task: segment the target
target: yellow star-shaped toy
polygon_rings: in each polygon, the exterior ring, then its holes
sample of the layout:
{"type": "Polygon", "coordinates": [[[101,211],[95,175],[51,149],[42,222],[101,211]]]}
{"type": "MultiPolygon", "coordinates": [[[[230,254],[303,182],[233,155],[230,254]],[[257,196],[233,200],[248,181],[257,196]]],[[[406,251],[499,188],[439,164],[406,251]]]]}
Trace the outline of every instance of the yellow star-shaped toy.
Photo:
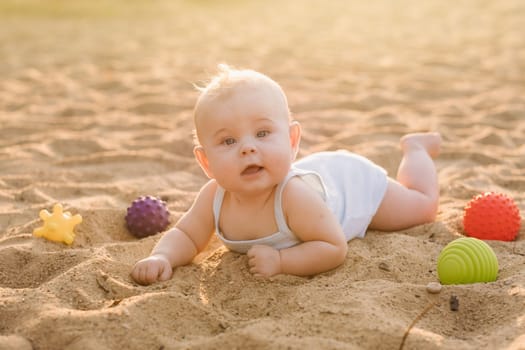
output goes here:
{"type": "Polygon", "coordinates": [[[61,204],[55,204],[53,208],[53,214],[44,209],[40,211],[39,216],[44,222],[44,226],[34,229],[33,235],[37,237],[43,237],[49,240],[57,242],[63,242],[69,245],[73,242],[75,235],[73,231],[76,225],[82,222],[82,217],[78,214],[72,216],[70,212],[63,212],[63,208],[61,204]]]}

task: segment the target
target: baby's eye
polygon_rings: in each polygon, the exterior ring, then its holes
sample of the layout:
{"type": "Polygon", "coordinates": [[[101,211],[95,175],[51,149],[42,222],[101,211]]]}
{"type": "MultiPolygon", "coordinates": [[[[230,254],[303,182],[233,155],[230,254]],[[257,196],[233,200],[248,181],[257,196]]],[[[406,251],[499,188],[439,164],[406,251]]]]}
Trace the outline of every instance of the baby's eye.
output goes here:
{"type": "Polygon", "coordinates": [[[231,145],[235,143],[235,139],[230,137],[228,138],[226,138],[221,142],[226,145],[231,145]]]}
{"type": "Polygon", "coordinates": [[[270,132],[267,130],[263,130],[258,132],[257,133],[257,137],[263,137],[268,136],[270,132]]]}

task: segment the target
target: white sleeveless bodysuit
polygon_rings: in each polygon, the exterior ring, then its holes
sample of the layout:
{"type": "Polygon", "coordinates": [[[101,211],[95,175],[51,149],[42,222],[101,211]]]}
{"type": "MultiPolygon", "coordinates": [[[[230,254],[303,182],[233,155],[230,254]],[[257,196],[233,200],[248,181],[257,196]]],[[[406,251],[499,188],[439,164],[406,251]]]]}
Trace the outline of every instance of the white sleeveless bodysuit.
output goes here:
{"type": "Polygon", "coordinates": [[[217,236],[228,249],[241,253],[245,253],[254,245],[268,245],[278,249],[288,248],[301,242],[293,233],[287,225],[282,208],[282,196],[283,190],[289,180],[295,176],[299,176],[321,195],[340,223],[347,240],[364,236],[372,218],[375,214],[384,196],[387,186],[387,176],[385,170],[364,157],[346,151],[320,152],[305,157],[294,163],[286,178],[278,185],[275,196],[274,207],[275,218],[278,226],[278,232],[262,238],[251,240],[228,240],[221,232],[219,226],[219,217],[225,190],[219,186],[216,192],[213,205],[214,217],[217,236]]]}

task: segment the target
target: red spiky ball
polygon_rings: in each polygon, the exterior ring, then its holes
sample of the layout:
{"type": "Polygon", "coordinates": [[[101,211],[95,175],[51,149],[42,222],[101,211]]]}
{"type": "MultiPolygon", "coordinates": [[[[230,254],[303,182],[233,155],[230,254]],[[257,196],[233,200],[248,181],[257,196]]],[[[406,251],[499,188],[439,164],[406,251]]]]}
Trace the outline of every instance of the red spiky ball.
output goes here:
{"type": "Polygon", "coordinates": [[[515,239],[520,229],[521,219],[519,210],[513,199],[505,194],[490,192],[485,192],[474,197],[470,200],[464,210],[463,225],[465,233],[469,236],[484,240],[495,240],[510,241],[515,239]]]}
{"type": "Polygon", "coordinates": [[[163,231],[169,224],[169,215],[170,215],[165,202],[158,198],[150,196],[141,196],[133,201],[130,207],[127,208],[127,214],[125,217],[126,224],[129,231],[136,237],[141,238],[163,231]]]}

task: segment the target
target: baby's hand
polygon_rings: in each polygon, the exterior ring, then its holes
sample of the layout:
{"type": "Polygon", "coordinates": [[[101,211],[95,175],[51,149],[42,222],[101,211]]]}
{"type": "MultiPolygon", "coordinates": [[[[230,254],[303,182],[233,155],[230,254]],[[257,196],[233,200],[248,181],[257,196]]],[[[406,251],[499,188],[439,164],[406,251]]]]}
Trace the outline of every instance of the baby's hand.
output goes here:
{"type": "Polygon", "coordinates": [[[133,268],[131,274],[132,278],[138,283],[143,285],[147,285],[159,281],[163,281],[167,280],[171,277],[173,269],[170,263],[167,258],[161,255],[153,255],[148,257],[137,262],[133,268]]]}
{"type": "Polygon", "coordinates": [[[258,277],[270,277],[277,274],[281,273],[281,262],[280,255],[279,251],[271,247],[263,245],[254,245],[248,250],[247,255],[249,260],[248,263],[250,267],[250,272],[258,277]]]}

